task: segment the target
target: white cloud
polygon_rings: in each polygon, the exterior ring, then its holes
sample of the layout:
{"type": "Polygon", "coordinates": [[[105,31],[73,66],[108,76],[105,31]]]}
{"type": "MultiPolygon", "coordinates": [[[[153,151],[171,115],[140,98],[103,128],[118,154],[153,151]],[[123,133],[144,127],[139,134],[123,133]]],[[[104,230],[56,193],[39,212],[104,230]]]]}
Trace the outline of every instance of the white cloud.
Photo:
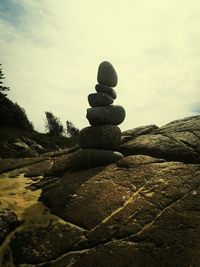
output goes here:
{"type": "Polygon", "coordinates": [[[28,1],[22,0],[21,4],[24,10],[21,22],[15,27],[7,21],[0,19],[0,46],[2,53],[1,58],[7,79],[7,83],[11,88],[9,96],[13,101],[17,101],[24,108],[38,130],[43,131],[44,125],[45,111],[51,111],[63,121],[70,120],[78,127],[82,128],[88,125],[85,115],[88,106],[87,95],[95,90],[97,66],[103,60],[110,60],[117,70],[119,77],[119,84],[116,88],[118,95],[116,103],[123,105],[127,113],[126,121],[121,125],[122,130],[151,123],[162,125],[172,120],[192,115],[192,106],[200,96],[199,87],[200,60],[198,56],[200,52],[200,31],[199,27],[200,19],[198,12],[200,5],[198,0],[176,0],[168,2],[163,0],[133,1],[129,0],[107,1],[78,0],[72,1],[58,0],[28,1]]]}

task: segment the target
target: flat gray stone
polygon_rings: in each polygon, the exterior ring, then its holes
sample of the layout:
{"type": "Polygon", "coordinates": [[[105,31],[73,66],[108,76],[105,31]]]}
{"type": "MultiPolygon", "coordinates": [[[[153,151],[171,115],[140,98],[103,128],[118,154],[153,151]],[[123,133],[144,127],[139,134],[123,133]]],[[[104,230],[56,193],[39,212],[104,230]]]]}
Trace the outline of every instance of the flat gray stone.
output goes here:
{"type": "Polygon", "coordinates": [[[123,158],[123,156],[120,152],[108,150],[98,149],[80,149],[80,150],[76,152],[72,155],[71,162],[71,168],[74,170],[79,170],[91,168],[101,166],[108,165],[117,161],[123,158]]]}
{"type": "Polygon", "coordinates": [[[117,95],[114,89],[108,86],[100,84],[96,84],[95,88],[97,92],[100,92],[105,93],[110,96],[114,99],[118,98],[117,97],[117,95]]]}
{"type": "Polygon", "coordinates": [[[121,132],[120,128],[114,125],[100,125],[98,126],[90,126],[83,129],[79,132],[78,141],[79,144],[81,148],[94,148],[111,149],[115,149],[119,146],[121,137],[121,132]]]}
{"type": "Polygon", "coordinates": [[[117,74],[112,64],[107,61],[103,61],[99,66],[98,70],[97,79],[98,83],[113,87],[115,87],[117,85],[118,79],[117,74]]]}
{"type": "Polygon", "coordinates": [[[86,117],[91,125],[96,125],[109,124],[118,125],[120,124],[124,121],[125,117],[125,111],[123,107],[122,106],[114,105],[110,105],[108,106],[100,107],[96,107],[87,109],[87,113],[86,117]]]}
{"type": "Polygon", "coordinates": [[[90,106],[93,107],[101,106],[105,106],[109,105],[113,103],[113,98],[108,95],[104,93],[93,93],[88,95],[88,101],[90,106]]]}
{"type": "Polygon", "coordinates": [[[125,155],[139,155],[137,154],[150,155],[148,156],[163,158],[169,161],[174,161],[193,162],[200,163],[200,140],[197,136],[190,132],[174,132],[176,133],[161,134],[157,134],[157,133],[138,136],[127,142],[123,144],[119,147],[120,151],[125,155]]]}

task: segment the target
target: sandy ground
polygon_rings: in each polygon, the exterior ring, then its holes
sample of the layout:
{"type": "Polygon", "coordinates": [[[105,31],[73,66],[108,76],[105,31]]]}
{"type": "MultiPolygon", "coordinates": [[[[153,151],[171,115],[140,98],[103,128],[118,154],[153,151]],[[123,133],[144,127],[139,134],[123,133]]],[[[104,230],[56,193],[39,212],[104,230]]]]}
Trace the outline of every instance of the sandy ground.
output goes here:
{"type": "MultiPolygon", "coordinates": [[[[23,222],[23,223],[7,236],[3,244],[0,248],[0,267],[14,267],[12,259],[8,266],[2,266],[2,256],[6,250],[10,250],[9,244],[10,240],[17,230],[18,231],[27,228],[35,227],[48,224],[50,220],[53,222],[66,223],[62,219],[50,213],[49,209],[41,202],[38,199],[41,193],[41,190],[31,191],[30,189],[26,188],[35,182],[32,179],[24,177],[23,174],[15,178],[9,178],[9,174],[0,176],[0,206],[7,208],[11,208],[16,214],[19,220],[23,222]]],[[[42,177],[38,177],[38,180],[44,178],[42,177]]]]}

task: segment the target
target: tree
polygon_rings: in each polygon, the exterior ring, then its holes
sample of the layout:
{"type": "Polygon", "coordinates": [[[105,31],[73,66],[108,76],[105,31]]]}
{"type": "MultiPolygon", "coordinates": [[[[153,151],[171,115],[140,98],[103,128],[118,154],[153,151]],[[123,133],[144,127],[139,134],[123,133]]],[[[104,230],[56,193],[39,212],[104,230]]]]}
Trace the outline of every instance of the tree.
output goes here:
{"type": "Polygon", "coordinates": [[[49,111],[45,112],[47,122],[46,120],[46,122],[45,127],[47,132],[52,135],[58,135],[58,136],[62,135],[62,134],[64,130],[63,125],[61,123],[59,118],[55,116],[54,116],[52,112],[47,112],[49,111]]]}
{"type": "Polygon", "coordinates": [[[9,99],[2,93],[0,93],[0,127],[6,127],[15,128],[27,131],[33,131],[33,125],[29,120],[27,117],[25,110],[16,103],[14,103],[9,99]]]}
{"type": "Polygon", "coordinates": [[[66,123],[66,131],[67,137],[71,138],[73,141],[77,141],[78,136],[79,132],[79,129],[75,127],[73,123],[67,120],[66,123]]]}
{"type": "MultiPolygon", "coordinates": [[[[1,80],[5,79],[1,66],[3,64],[0,64],[0,92],[8,91],[11,89],[9,87],[5,86],[3,86],[3,81],[1,80]]],[[[5,96],[7,95],[5,94],[1,93],[5,96]]]]}
{"type": "Polygon", "coordinates": [[[16,128],[23,129],[29,131],[33,131],[34,129],[32,122],[29,121],[26,114],[25,109],[21,107],[16,103],[15,103],[13,107],[13,113],[12,117],[13,123],[14,124],[16,128]]]}

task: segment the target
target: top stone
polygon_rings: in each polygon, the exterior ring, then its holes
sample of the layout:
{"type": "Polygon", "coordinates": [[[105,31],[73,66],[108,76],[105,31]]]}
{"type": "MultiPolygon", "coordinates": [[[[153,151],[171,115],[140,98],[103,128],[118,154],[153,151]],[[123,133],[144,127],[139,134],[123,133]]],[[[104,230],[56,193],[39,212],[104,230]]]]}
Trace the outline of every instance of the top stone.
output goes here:
{"type": "Polygon", "coordinates": [[[99,66],[98,70],[97,79],[98,83],[101,84],[106,85],[111,87],[115,87],[117,85],[118,79],[117,74],[112,64],[107,61],[103,61],[99,66]]]}

